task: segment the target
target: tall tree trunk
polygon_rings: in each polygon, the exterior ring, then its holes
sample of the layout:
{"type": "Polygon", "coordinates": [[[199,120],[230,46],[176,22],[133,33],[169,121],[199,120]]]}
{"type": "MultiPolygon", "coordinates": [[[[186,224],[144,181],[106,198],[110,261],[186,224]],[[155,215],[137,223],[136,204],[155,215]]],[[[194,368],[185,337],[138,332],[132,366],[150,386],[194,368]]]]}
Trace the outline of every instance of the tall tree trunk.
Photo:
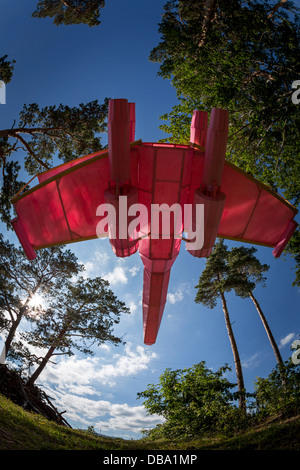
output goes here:
{"type": "Polygon", "coordinates": [[[1,359],[4,363],[6,359],[17,329],[23,317],[27,307],[32,297],[36,292],[39,286],[39,284],[27,298],[26,301],[22,307],[20,308],[15,320],[14,321],[11,317],[12,323],[12,325],[10,329],[4,345],[2,354],[1,355],[1,359]]]}
{"type": "Polygon", "coordinates": [[[40,364],[31,376],[27,381],[28,385],[33,385],[36,380],[44,369],[47,364],[53,355],[55,350],[57,347],[60,341],[65,335],[71,323],[71,321],[65,323],[65,325],[61,330],[54,344],[51,346],[42,360],[40,364]]]}
{"type": "Polygon", "coordinates": [[[282,384],[285,389],[286,385],[286,382],[283,369],[283,361],[278,347],[267,321],[257,300],[252,292],[249,293],[250,297],[252,300],[256,308],[264,327],[275,355],[276,360],[278,364],[281,376],[282,384]]]}
{"type": "Polygon", "coordinates": [[[17,315],[15,320],[14,320],[10,329],[4,345],[3,359],[5,360],[7,358],[9,350],[17,329],[20,323],[26,308],[26,304],[24,306],[20,308],[19,312],[17,315]]]}
{"type": "Polygon", "coordinates": [[[198,47],[200,47],[204,44],[207,33],[208,28],[212,20],[213,16],[215,12],[217,0],[206,0],[205,6],[204,9],[204,16],[202,24],[202,27],[201,38],[199,42],[198,47]]]}
{"type": "Polygon", "coordinates": [[[222,304],[225,320],[227,330],[230,341],[233,354],[234,358],[235,367],[237,378],[238,387],[239,395],[239,408],[245,412],[246,411],[245,392],[244,382],[241,364],[239,356],[238,350],[233,331],[230,320],[229,313],[227,308],[227,304],[223,293],[221,293],[222,304]]]}
{"type": "Polygon", "coordinates": [[[282,364],[283,362],[280,352],[272,333],[267,321],[256,298],[255,297],[252,292],[250,292],[250,296],[256,308],[261,320],[263,324],[272,347],[278,364],[282,364]]]}
{"type": "Polygon", "coordinates": [[[55,346],[51,346],[53,347],[50,347],[47,353],[42,360],[40,364],[28,380],[28,385],[33,385],[36,380],[44,369],[47,364],[51,358],[55,350],[55,346]]]}

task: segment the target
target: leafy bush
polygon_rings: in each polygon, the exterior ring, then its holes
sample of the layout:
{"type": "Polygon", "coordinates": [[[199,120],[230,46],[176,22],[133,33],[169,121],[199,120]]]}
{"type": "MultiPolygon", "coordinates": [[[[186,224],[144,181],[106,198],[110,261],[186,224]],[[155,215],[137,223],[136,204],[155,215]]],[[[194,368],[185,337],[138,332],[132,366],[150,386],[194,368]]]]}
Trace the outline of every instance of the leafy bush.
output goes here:
{"type": "Polygon", "coordinates": [[[229,432],[240,427],[246,418],[233,403],[238,397],[232,390],[236,385],[229,382],[223,375],[230,368],[226,365],[215,372],[207,369],[203,361],[190,368],[174,370],[167,369],[160,377],[158,385],[150,384],[146,390],[138,394],[138,398],[145,398],[144,405],[150,414],[157,414],[165,418],[165,422],[153,429],[145,432],[152,437],[187,437],[221,431],[229,432]]]}
{"type": "Polygon", "coordinates": [[[290,416],[299,413],[300,405],[300,364],[295,364],[290,360],[280,365],[277,365],[272,371],[267,378],[258,378],[255,384],[255,398],[256,414],[258,419],[264,419],[270,416],[275,415],[280,413],[286,416],[290,416]]]}
{"type": "Polygon", "coordinates": [[[246,394],[248,400],[246,414],[236,406],[238,398],[238,392],[232,392],[237,385],[229,382],[224,376],[225,372],[231,369],[226,365],[215,372],[206,367],[205,362],[201,362],[190,368],[172,370],[168,369],[160,376],[158,385],[150,384],[146,390],[138,394],[138,398],[143,398],[145,407],[149,414],[155,414],[163,417],[165,421],[153,429],[143,431],[151,438],[187,438],[205,435],[221,434],[229,436],[244,429],[249,428],[271,416],[291,417],[299,413],[300,405],[300,364],[294,364],[291,360],[279,365],[277,365],[267,378],[258,378],[255,384],[255,392],[251,394],[246,394]]]}

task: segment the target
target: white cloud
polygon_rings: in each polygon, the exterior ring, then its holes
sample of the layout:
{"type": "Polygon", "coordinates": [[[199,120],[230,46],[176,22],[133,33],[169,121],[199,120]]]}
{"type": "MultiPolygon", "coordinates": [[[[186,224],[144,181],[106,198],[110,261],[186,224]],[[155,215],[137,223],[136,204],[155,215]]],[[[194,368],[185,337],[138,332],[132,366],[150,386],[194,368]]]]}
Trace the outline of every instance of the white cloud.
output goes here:
{"type": "Polygon", "coordinates": [[[75,387],[82,387],[82,392],[84,386],[90,387],[90,384],[94,378],[98,367],[100,363],[100,358],[91,357],[83,358],[79,358],[75,356],[60,360],[57,364],[49,363],[39,378],[39,382],[45,383],[52,383],[53,385],[57,385],[61,388],[72,389],[75,387]]]}
{"type": "Polygon", "coordinates": [[[55,399],[55,405],[58,410],[66,410],[66,414],[65,417],[68,422],[75,421],[77,426],[88,426],[94,424],[95,420],[99,419],[99,417],[104,417],[107,413],[108,415],[111,408],[111,402],[104,400],[97,400],[85,397],[86,396],[79,396],[64,390],[54,390],[46,386],[43,387],[48,395],[55,399]]]}
{"type": "Polygon", "coordinates": [[[146,411],[143,406],[134,406],[130,407],[127,403],[123,404],[112,404],[111,406],[110,413],[112,417],[107,421],[103,421],[101,420],[96,422],[96,427],[104,433],[109,433],[112,429],[116,429],[126,431],[140,432],[142,429],[153,428],[156,424],[161,423],[165,420],[157,415],[150,415],[148,416],[146,411]]]}
{"type": "Polygon", "coordinates": [[[169,292],[167,295],[167,301],[172,304],[174,304],[183,300],[185,295],[189,295],[191,291],[191,289],[190,284],[185,282],[181,282],[177,287],[175,291],[176,292],[169,292]]]}
{"type": "Polygon", "coordinates": [[[72,393],[76,395],[88,395],[93,396],[91,395],[101,396],[101,393],[94,388],[94,387],[87,385],[74,385],[73,383],[72,388],[72,393]]]}
{"type": "Polygon", "coordinates": [[[247,359],[243,360],[242,361],[242,367],[245,368],[251,368],[256,367],[260,364],[261,360],[260,357],[261,357],[259,353],[255,353],[247,359]]]}
{"type": "Polygon", "coordinates": [[[148,369],[149,364],[153,359],[157,357],[156,353],[147,351],[143,346],[138,346],[133,350],[130,343],[127,343],[124,348],[124,354],[113,354],[114,361],[108,364],[103,364],[103,358],[95,357],[79,358],[74,355],[55,364],[49,363],[41,375],[41,381],[58,385],[67,389],[72,389],[75,385],[83,387],[85,386],[90,387],[90,383],[99,382],[104,385],[115,386],[117,377],[126,377],[131,376],[148,369]]]}
{"type": "Polygon", "coordinates": [[[106,264],[110,257],[106,252],[102,251],[96,251],[94,254],[95,257],[98,263],[106,264]]]}
{"type": "Polygon", "coordinates": [[[140,269],[140,267],[138,266],[133,266],[133,267],[128,269],[128,270],[132,277],[136,276],[140,269]]]}
{"type": "Polygon", "coordinates": [[[168,293],[167,296],[167,300],[172,304],[174,304],[178,302],[183,300],[183,294],[182,290],[179,290],[174,293],[168,293]]]}
{"type": "Polygon", "coordinates": [[[127,284],[128,280],[128,278],[126,274],[126,269],[120,266],[116,266],[113,271],[103,275],[103,278],[107,280],[111,284],[109,285],[123,284],[127,284]]]}
{"type": "Polygon", "coordinates": [[[119,258],[117,264],[115,267],[112,271],[107,273],[102,276],[103,278],[108,280],[111,286],[112,285],[123,284],[127,284],[129,276],[133,277],[137,275],[140,269],[140,267],[139,266],[127,267],[124,264],[125,259],[119,258]]]}
{"type": "MultiPolygon", "coordinates": [[[[96,431],[104,434],[120,436],[125,431],[132,433],[140,433],[142,429],[153,428],[156,424],[164,422],[163,418],[157,415],[147,415],[146,409],[142,406],[131,406],[126,403],[112,403],[106,400],[97,400],[85,397],[76,396],[72,394],[53,390],[46,390],[55,400],[55,405],[63,410],[67,410],[65,417],[68,422],[77,422],[76,427],[87,427],[93,425],[96,431]]],[[[128,437],[132,437],[131,433],[128,437]]]]}
{"type": "Polygon", "coordinates": [[[132,301],[128,301],[127,303],[127,307],[128,306],[132,314],[137,310],[138,306],[135,302],[131,300],[132,301]]]}
{"type": "MultiPolygon", "coordinates": [[[[95,251],[92,258],[85,261],[80,261],[81,265],[83,263],[85,270],[79,275],[85,278],[91,278],[99,276],[109,281],[110,285],[114,286],[118,284],[128,284],[128,277],[135,277],[140,270],[140,266],[136,266],[128,267],[124,258],[118,258],[115,266],[113,269],[112,258],[104,251],[95,251]],[[110,266],[107,265],[110,260],[110,266]]],[[[78,276],[73,276],[73,281],[75,282],[78,276]]],[[[113,259],[116,260],[115,256],[113,259]]]]}
{"type": "Polygon", "coordinates": [[[110,256],[104,251],[95,251],[93,254],[93,260],[89,260],[84,262],[80,260],[80,264],[84,265],[85,269],[86,270],[79,274],[85,278],[90,278],[98,276],[100,276],[103,271],[103,267],[105,267],[110,259],[110,256]]]}
{"type": "Polygon", "coordinates": [[[144,346],[134,347],[129,343],[124,346],[123,354],[117,353],[112,356],[105,356],[105,353],[112,353],[102,346],[104,357],[79,358],[72,356],[66,359],[62,359],[56,364],[48,364],[41,376],[39,382],[50,396],[56,399],[54,403],[58,410],[67,410],[65,418],[73,426],[72,422],[75,422],[77,427],[86,427],[93,425],[97,432],[120,436],[125,431],[133,433],[140,433],[141,429],[152,427],[163,421],[161,417],[153,415],[147,416],[145,408],[141,406],[131,406],[126,403],[113,403],[107,400],[100,399],[101,394],[97,389],[97,384],[112,386],[117,386],[119,377],[132,377],[148,369],[152,360],[157,357],[156,353],[146,350],[144,346]],[[110,362],[105,364],[105,358],[109,357],[110,362]]]}
{"type": "Polygon", "coordinates": [[[148,369],[148,365],[151,361],[153,359],[157,357],[156,353],[152,352],[153,353],[146,352],[145,348],[141,346],[137,346],[135,351],[131,351],[131,346],[129,343],[125,345],[125,355],[117,354],[114,355],[114,359],[117,361],[113,364],[104,365],[98,372],[97,376],[101,379],[102,383],[107,383],[111,385],[115,385],[114,379],[121,376],[123,377],[127,376],[131,376],[148,369]]]}
{"type": "Polygon", "coordinates": [[[81,274],[82,277],[86,278],[91,277],[95,275],[95,266],[93,262],[89,261],[80,264],[84,264],[85,269],[81,274]]]}
{"type": "Polygon", "coordinates": [[[280,343],[279,348],[281,349],[286,346],[286,345],[291,343],[295,336],[295,333],[290,333],[280,340],[280,343]]]}

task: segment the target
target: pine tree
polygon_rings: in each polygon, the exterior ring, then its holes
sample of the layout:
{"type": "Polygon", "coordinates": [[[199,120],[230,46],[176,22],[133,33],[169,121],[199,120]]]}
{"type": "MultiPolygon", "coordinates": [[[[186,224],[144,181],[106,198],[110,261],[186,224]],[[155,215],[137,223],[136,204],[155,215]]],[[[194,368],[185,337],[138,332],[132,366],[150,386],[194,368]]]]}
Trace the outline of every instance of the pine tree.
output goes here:
{"type": "Polygon", "coordinates": [[[150,53],[150,60],[160,64],[159,76],[171,80],[180,101],[164,118],[170,122],[161,128],[173,135],[167,139],[173,143],[175,137],[178,143],[188,143],[190,118],[194,108],[209,111],[214,107],[228,108],[230,119],[227,158],[271,187],[283,191],[286,198],[294,200],[296,204],[300,202],[299,171],[298,163],[300,118],[299,107],[292,102],[292,85],[299,75],[300,47],[300,29],[299,10],[293,1],[280,2],[280,7],[275,8],[272,0],[260,1],[252,0],[169,0],[164,7],[165,11],[159,24],[160,42],[150,53]]]}
{"type": "Polygon", "coordinates": [[[119,323],[121,314],[129,313],[129,309],[125,306],[124,302],[119,301],[109,287],[109,282],[98,277],[93,279],[80,278],[75,282],[67,281],[49,292],[49,306],[36,324],[36,328],[24,334],[23,338],[29,345],[47,350],[45,355],[37,360],[38,366],[29,379],[27,384],[33,384],[42,372],[49,361],[54,357],[60,355],[72,356],[75,349],[85,354],[94,355],[91,347],[95,342],[98,346],[106,342],[110,342],[116,345],[122,342],[121,338],[112,334],[114,325],[119,323]]]}
{"type": "Polygon", "coordinates": [[[5,56],[0,57],[0,80],[4,81],[5,83],[9,83],[12,77],[14,66],[15,61],[13,60],[8,60],[8,56],[7,55],[3,55],[5,56]]]}
{"type": "Polygon", "coordinates": [[[78,107],[70,107],[62,104],[58,106],[52,105],[41,108],[35,103],[23,106],[17,126],[13,125],[10,129],[0,129],[0,166],[3,182],[0,192],[0,218],[10,229],[11,211],[11,198],[24,186],[24,182],[20,180],[19,175],[21,167],[19,163],[13,160],[13,154],[20,149],[25,150],[24,167],[29,175],[33,176],[40,172],[49,169],[54,163],[56,157],[65,162],[102,149],[100,134],[106,131],[106,119],[108,111],[108,99],[105,99],[103,104],[99,104],[97,99],[85,104],[81,103],[78,107]]]}
{"type": "Polygon", "coordinates": [[[83,23],[91,27],[96,26],[100,24],[99,15],[100,17],[100,9],[105,6],[105,0],[39,0],[35,11],[33,12],[32,16],[38,18],[44,18],[49,17],[54,18],[53,23],[57,25],[65,24],[66,25],[83,23]]]}
{"type": "Polygon", "coordinates": [[[21,248],[17,248],[12,244],[4,240],[2,234],[0,236],[0,330],[7,332],[4,348],[1,358],[3,362],[7,357],[13,347],[13,341],[20,323],[23,318],[29,318],[35,308],[29,305],[36,294],[42,295],[47,293],[50,289],[54,289],[67,279],[78,274],[83,270],[83,266],[79,264],[77,258],[70,250],[66,250],[62,247],[49,248],[37,252],[37,257],[34,263],[28,260],[21,248]]]}
{"type": "Polygon", "coordinates": [[[253,293],[254,289],[260,284],[264,285],[265,279],[266,279],[263,274],[270,268],[267,264],[262,264],[254,254],[258,251],[253,247],[249,248],[243,247],[232,248],[228,255],[228,265],[231,272],[236,272],[236,275],[245,281],[244,283],[239,282],[233,288],[236,294],[241,297],[244,298],[250,297],[254,304],[264,327],[275,355],[276,360],[279,365],[283,363],[281,355],[269,325],[259,303],[253,293]]]}
{"type": "MultiPolygon", "coordinates": [[[[298,206],[300,200],[300,168],[298,156],[300,152],[300,106],[293,103],[292,96],[294,92],[292,85],[299,77],[300,49],[300,19],[298,7],[294,1],[252,0],[167,0],[159,27],[160,41],[150,52],[150,60],[160,64],[158,75],[169,80],[176,90],[179,103],[161,117],[165,122],[161,127],[168,135],[163,141],[185,144],[189,144],[191,117],[194,109],[209,111],[214,107],[227,109],[230,117],[230,124],[226,158],[276,191],[298,206]]],[[[295,285],[300,285],[300,255],[299,238],[299,228],[285,249],[297,261],[295,285]]]]}
{"type": "Polygon", "coordinates": [[[203,271],[196,287],[198,289],[195,300],[196,303],[200,303],[211,309],[217,306],[217,299],[221,299],[225,322],[229,338],[234,359],[239,395],[239,407],[245,411],[245,389],[242,368],[237,345],[231,323],[225,295],[225,293],[231,290],[234,283],[236,284],[239,282],[244,283],[244,280],[235,279],[231,278],[236,274],[230,272],[227,264],[228,250],[222,239],[216,243],[203,271]]]}

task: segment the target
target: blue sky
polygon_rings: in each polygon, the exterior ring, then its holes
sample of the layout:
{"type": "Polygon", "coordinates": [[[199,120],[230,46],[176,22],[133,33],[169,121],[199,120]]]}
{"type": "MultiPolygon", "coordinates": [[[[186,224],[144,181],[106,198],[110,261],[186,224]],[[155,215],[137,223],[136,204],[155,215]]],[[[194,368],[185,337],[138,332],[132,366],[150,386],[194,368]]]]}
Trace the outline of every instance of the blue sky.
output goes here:
{"type": "MultiPolygon", "coordinates": [[[[86,357],[77,355],[48,366],[40,377],[39,383],[56,399],[55,403],[59,410],[67,410],[65,417],[73,427],[86,428],[91,425],[100,433],[128,438],[139,437],[141,428],[154,426],[161,419],[146,414],[141,401],[136,399],[137,393],[144,390],[149,383],[157,383],[160,374],[168,367],[174,369],[188,367],[201,361],[214,370],[227,363],[232,367],[232,372],[227,374],[229,380],[236,382],[233,358],[220,302],[213,311],[194,303],[198,279],[205,265],[205,260],[194,258],[186,252],[184,245],[172,269],[166,307],[156,344],[149,346],[143,345],[141,297],[143,277],[143,268],[138,253],[126,259],[119,259],[114,256],[108,241],[103,239],[71,245],[71,249],[86,266],[86,276],[100,275],[109,280],[116,295],[127,303],[132,313],[122,319],[115,332],[124,336],[125,347],[103,346],[95,349],[95,357],[86,357]]],[[[73,106],[96,99],[102,102],[105,97],[127,99],[136,103],[136,137],[146,141],[156,141],[165,136],[159,129],[159,116],[167,112],[177,103],[176,94],[169,82],[157,76],[158,66],[148,61],[149,52],[159,41],[158,27],[165,0],[108,0],[101,14],[101,25],[93,29],[85,25],[55,26],[50,19],[35,19],[30,17],[38,0],[2,0],[0,6],[1,56],[5,54],[16,61],[13,78],[6,88],[6,105],[0,105],[0,128],[9,128],[25,104],[37,102],[41,107],[60,103],[73,106]]],[[[292,286],[294,262],[289,258],[274,259],[270,248],[257,247],[257,255],[262,262],[270,265],[265,288],[257,287],[255,294],[269,323],[284,360],[291,356],[290,345],[300,332],[299,308],[300,304],[300,290],[292,286]]],[[[263,327],[251,300],[242,300],[230,294],[226,298],[242,363],[246,389],[251,392],[256,376],[266,377],[277,363],[263,327]]],[[[6,237],[17,242],[15,236],[1,227],[6,237]]],[[[16,156],[21,163],[24,155],[20,150],[16,156]]],[[[228,241],[228,247],[239,245],[228,241]]]]}

